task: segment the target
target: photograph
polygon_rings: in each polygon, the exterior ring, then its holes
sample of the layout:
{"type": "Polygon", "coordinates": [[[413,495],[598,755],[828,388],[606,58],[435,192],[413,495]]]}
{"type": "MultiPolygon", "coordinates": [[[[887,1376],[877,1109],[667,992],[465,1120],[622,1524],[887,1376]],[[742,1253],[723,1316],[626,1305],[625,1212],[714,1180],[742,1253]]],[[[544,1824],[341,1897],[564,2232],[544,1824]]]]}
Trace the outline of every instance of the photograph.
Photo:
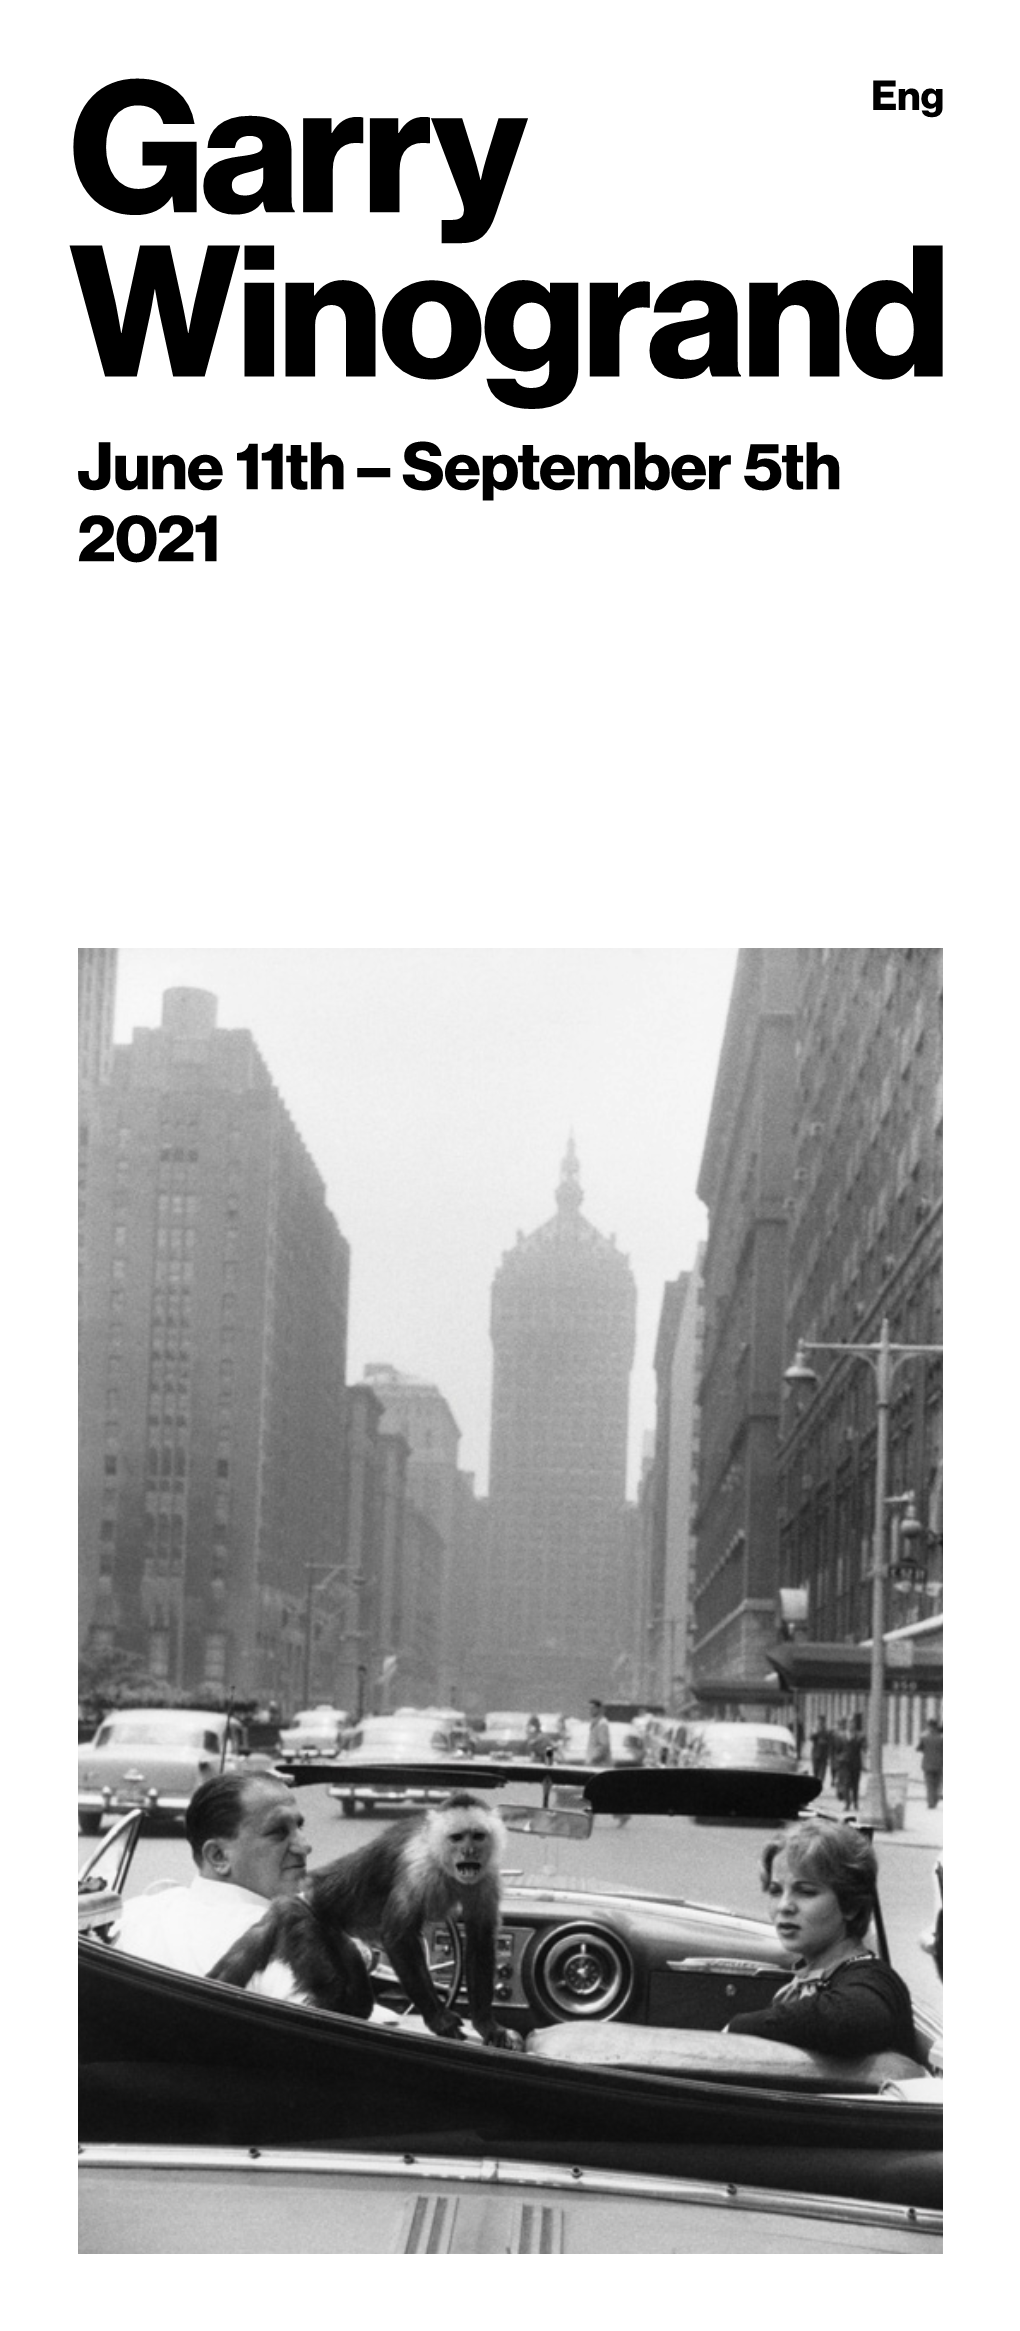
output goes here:
{"type": "Polygon", "coordinates": [[[82,2227],[85,2252],[374,2252],[379,2254],[934,2253],[941,2247],[942,1443],[942,958],[939,949],[79,951],[80,1660],[78,1780],[82,2227]]]}

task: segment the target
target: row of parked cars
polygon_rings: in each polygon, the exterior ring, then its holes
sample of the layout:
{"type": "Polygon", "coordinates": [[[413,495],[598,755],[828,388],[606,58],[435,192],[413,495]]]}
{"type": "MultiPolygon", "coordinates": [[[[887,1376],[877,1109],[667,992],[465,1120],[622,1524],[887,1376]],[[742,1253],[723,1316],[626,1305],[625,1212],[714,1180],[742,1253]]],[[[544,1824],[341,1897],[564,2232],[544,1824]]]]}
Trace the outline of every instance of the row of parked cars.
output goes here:
{"type": "MultiPolygon", "coordinates": [[[[559,1764],[583,1766],[587,1760],[588,1722],[557,1712],[540,1712],[537,1745],[532,1717],[524,1711],[490,1711],[479,1727],[457,1708],[402,1708],[391,1714],[358,1718],[331,1703],[300,1711],[274,1742],[255,1747],[243,1723],[231,1715],[209,1710],[145,1709],[111,1711],[78,1755],[79,1829],[95,1835],[104,1817],[141,1806],[149,1822],[180,1819],[197,1784],[220,1769],[270,1770],[276,1757],[351,1759],[411,1768],[465,1756],[511,1760],[537,1753],[559,1764]]],[[[612,1761],[617,1765],[721,1765],[779,1772],[797,1770],[797,1753],[792,1733],[780,1725],[692,1721],[641,1712],[629,1720],[609,1720],[612,1761]]],[[[403,1779],[390,1790],[381,1784],[336,1782],[330,1790],[346,1816],[388,1806],[426,1802],[436,1792],[403,1779]]]]}
{"type": "Polygon", "coordinates": [[[660,1714],[637,1719],[644,1741],[644,1763],[670,1767],[707,1767],[795,1772],[799,1761],[795,1737],[787,1727],[773,1722],[724,1721],[673,1718],[660,1714]]]}

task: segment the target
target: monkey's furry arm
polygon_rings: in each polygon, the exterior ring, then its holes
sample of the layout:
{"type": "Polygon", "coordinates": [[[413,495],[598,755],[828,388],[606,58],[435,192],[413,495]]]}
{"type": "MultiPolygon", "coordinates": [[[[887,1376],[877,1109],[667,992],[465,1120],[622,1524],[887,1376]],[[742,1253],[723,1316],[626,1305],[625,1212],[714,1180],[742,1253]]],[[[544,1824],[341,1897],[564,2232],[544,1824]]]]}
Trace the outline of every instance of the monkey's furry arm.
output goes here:
{"type": "Polygon", "coordinates": [[[288,1899],[273,1904],[264,1918],[240,1937],[211,1970],[211,1977],[243,1988],[275,1959],[283,1962],[315,2006],[366,2020],[372,2014],[374,1993],[362,1953],[350,1936],[337,1928],[327,1929],[304,1900],[288,1899]]]}
{"type": "Polygon", "coordinates": [[[381,1932],[381,1942],[399,1983],[429,2028],[439,2036],[459,2039],[464,2037],[462,2021],[451,2006],[444,2006],[440,2000],[430,1973],[421,1931],[407,1929],[401,1923],[395,1926],[384,1920],[381,1932]]]}

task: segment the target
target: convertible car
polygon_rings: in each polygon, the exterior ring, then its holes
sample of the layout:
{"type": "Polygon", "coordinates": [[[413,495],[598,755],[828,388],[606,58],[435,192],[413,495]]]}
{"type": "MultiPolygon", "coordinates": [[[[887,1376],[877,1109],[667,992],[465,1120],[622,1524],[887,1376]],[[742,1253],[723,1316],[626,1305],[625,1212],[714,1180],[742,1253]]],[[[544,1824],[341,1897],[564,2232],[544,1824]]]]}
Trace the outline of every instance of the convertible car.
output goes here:
{"type": "MultiPolygon", "coordinates": [[[[733,2014],[771,1997],[786,1969],[771,1927],[757,1919],[645,1892],[591,1894],[540,1874],[534,1884],[506,1883],[498,1946],[498,2012],[525,2040],[521,2054],[360,2021],[164,1970],[109,1947],[140,1817],[134,1814],[107,1837],[80,1874],[82,2245],[90,2251],[491,2252],[934,2251],[941,2238],[941,2087],[937,2027],[919,2011],[916,2054],[839,2063],[722,2029],[733,2014]]],[[[551,1839],[584,1837],[597,1813],[677,1815],[743,1823],[793,1818],[818,1792],[809,1775],[705,1770],[548,1768],[455,1760],[445,1775],[449,1787],[517,1793],[524,1801],[499,1804],[509,1830],[551,1839]]],[[[461,2003],[461,1939],[451,1923],[429,1937],[434,1976],[448,1998],[461,2003]]],[[[279,1767],[296,1786],[337,1781],[335,1765],[279,1767]]],[[[398,2011],[403,2003],[385,1961],[375,1972],[380,2002],[398,2011]]],[[[360,1779],[367,1789],[387,1776],[366,1763],[360,1779]]],[[[433,1763],[406,1784],[435,1786],[433,1763]]]]}

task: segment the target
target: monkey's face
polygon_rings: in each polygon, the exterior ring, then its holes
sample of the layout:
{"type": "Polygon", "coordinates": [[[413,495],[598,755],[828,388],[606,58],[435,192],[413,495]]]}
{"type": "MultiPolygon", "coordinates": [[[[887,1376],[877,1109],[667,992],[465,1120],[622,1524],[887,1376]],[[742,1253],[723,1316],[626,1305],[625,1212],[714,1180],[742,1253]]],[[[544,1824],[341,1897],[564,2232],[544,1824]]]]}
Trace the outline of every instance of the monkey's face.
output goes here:
{"type": "Polygon", "coordinates": [[[446,1839],[446,1862],[451,1875],[460,1887],[476,1885],[487,1871],[492,1856],[493,1839],[490,1827],[467,1816],[458,1816],[449,1820],[446,1839]]]}

